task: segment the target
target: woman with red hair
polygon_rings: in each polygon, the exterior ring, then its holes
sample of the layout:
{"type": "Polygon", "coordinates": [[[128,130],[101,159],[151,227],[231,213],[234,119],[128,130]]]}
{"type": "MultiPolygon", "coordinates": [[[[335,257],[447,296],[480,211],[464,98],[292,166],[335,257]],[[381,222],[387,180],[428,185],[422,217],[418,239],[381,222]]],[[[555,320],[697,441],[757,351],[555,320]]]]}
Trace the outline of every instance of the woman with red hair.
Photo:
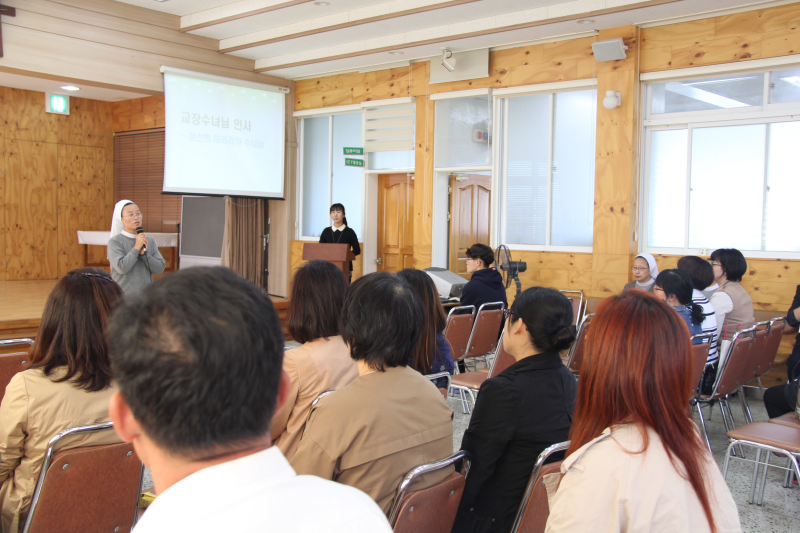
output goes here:
{"type": "Polygon", "coordinates": [[[547,476],[548,493],[553,494],[554,485],[561,478],[557,492],[551,496],[547,532],[602,531],[630,532],[634,531],[741,532],[737,507],[713,457],[703,442],[688,410],[689,396],[694,387],[691,382],[691,342],[686,324],[668,305],[645,291],[626,291],[601,303],[592,322],[580,375],[576,408],[570,432],[570,445],[559,474],[547,476]]]}

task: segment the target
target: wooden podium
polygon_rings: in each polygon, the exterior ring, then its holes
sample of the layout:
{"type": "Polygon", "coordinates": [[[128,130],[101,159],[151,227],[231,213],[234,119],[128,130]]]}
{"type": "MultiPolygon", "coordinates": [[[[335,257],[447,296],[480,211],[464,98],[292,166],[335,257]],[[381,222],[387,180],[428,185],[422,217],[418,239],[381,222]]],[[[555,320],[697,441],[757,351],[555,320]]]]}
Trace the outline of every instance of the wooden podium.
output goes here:
{"type": "Polygon", "coordinates": [[[333,264],[343,272],[349,283],[350,281],[350,270],[349,263],[355,259],[355,256],[350,249],[350,244],[319,243],[304,243],[302,259],[305,261],[314,260],[322,260],[327,261],[333,264]]]}

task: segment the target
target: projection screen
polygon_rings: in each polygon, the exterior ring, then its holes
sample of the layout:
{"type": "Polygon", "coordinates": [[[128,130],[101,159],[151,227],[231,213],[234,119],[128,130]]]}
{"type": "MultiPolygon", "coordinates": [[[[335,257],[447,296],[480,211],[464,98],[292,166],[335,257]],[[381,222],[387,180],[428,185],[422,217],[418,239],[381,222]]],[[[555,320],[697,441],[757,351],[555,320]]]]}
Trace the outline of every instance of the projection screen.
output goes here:
{"type": "Polygon", "coordinates": [[[274,198],[284,199],[285,99],[287,89],[269,85],[162,67],[165,91],[165,170],[163,192],[172,194],[274,198]]]}

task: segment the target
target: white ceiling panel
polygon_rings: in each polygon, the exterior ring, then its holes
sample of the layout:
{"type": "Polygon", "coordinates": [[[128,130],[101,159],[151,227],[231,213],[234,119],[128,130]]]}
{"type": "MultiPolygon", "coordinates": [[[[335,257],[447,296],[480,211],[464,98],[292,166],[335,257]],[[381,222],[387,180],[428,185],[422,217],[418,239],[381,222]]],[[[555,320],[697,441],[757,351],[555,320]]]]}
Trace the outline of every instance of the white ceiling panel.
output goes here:
{"type": "Polygon", "coordinates": [[[181,16],[188,15],[196,12],[219,7],[232,3],[236,0],[169,0],[161,2],[154,0],[116,0],[124,3],[166,13],[181,16]]]}

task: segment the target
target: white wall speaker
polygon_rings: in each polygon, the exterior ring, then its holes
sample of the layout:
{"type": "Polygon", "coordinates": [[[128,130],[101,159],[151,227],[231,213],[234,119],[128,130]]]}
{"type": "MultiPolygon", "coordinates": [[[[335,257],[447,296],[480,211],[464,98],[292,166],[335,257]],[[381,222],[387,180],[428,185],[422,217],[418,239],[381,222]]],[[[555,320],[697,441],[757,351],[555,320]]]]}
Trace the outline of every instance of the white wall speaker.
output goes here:
{"type": "Polygon", "coordinates": [[[603,40],[592,43],[592,47],[595,58],[598,62],[620,60],[627,58],[625,52],[628,48],[623,42],[621,37],[603,40]]]}

